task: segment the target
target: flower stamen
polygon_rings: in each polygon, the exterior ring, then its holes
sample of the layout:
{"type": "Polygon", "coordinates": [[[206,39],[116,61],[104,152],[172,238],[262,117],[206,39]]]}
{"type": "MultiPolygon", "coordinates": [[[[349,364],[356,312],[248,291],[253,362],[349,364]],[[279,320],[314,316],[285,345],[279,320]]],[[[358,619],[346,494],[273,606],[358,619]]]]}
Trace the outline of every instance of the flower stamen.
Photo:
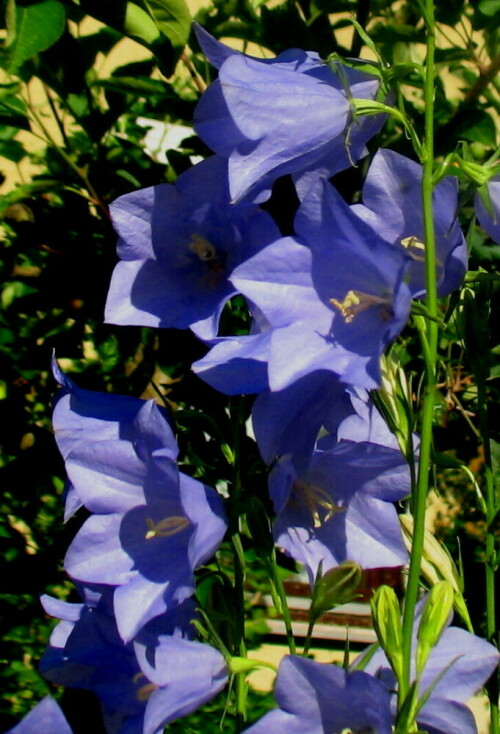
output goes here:
{"type": "Polygon", "coordinates": [[[306,506],[311,515],[313,522],[313,526],[316,528],[320,527],[331,519],[336,513],[345,512],[346,508],[338,506],[330,496],[327,491],[316,485],[297,479],[292,486],[293,497],[291,501],[297,500],[301,503],[306,506]],[[322,518],[320,514],[320,509],[327,511],[322,518]]]}
{"type": "MultiPolygon", "coordinates": [[[[149,681],[146,683],[139,687],[135,692],[136,699],[141,702],[145,702],[149,699],[151,695],[158,687],[157,685],[149,681]]],[[[148,680],[145,674],[142,671],[135,674],[132,678],[132,683],[135,685],[142,679],[148,680]]]]}
{"type": "Polygon", "coordinates": [[[191,237],[191,241],[189,245],[189,249],[198,256],[199,259],[203,262],[209,262],[217,260],[217,251],[214,245],[202,236],[194,233],[191,237]]]}
{"type": "Polygon", "coordinates": [[[409,236],[401,240],[401,245],[407,252],[410,257],[416,261],[421,262],[425,262],[425,244],[415,236],[409,236]]]}
{"type": "Polygon", "coordinates": [[[384,306],[380,314],[383,321],[389,320],[393,315],[392,304],[388,299],[370,294],[357,290],[349,290],[342,302],[334,298],[329,299],[329,303],[337,309],[338,309],[346,324],[351,323],[358,314],[373,306],[384,306]]]}
{"type": "Polygon", "coordinates": [[[170,516],[163,519],[156,523],[150,518],[146,518],[145,521],[148,528],[144,538],[148,540],[157,537],[167,537],[180,532],[186,528],[190,523],[189,519],[184,516],[170,516]]]}

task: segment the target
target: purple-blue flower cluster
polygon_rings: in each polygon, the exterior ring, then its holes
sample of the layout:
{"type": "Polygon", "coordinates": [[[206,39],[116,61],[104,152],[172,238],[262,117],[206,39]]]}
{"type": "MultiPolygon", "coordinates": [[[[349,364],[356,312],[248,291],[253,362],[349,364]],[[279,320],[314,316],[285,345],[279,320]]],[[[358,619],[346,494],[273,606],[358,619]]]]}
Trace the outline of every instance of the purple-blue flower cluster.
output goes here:
{"type": "MultiPolygon", "coordinates": [[[[105,318],[114,324],[190,328],[210,349],[192,368],[204,381],[228,395],[257,393],[252,414],[253,434],[269,472],[269,498],[274,510],[273,535],[277,547],[306,568],[310,582],[347,560],[366,568],[403,566],[408,561],[395,505],[411,493],[409,462],[366,392],[381,386],[381,355],[405,328],[414,299],[425,297],[425,241],[421,210],[421,165],[389,150],[379,150],[369,166],[359,203],[347,204],[329,179],[367,154],[366,144],[384,124],[384,115],[357,118],[351,98],[376,99],[381,92],[379,79],[360,68],[321,60],[315,53],[292,49],[271,60],[254,58],[225,47],[198,27],[198,41],[219,77],[202,96],[195,111],[195,130],[215,154],[182,174],[175,185],[162,184],[120,197],[110,209],[119,238],[117,263],[108,296],[105,318]],[[291,232],[284,236],[270,212],[262,208],[278,178],[290,177],[298,203],[291,232]],[[251,324],[248,333],[220,333],[221,314],[235,294],[245,299],[251,324]]],[[[64,567],[79,589],[82,603],[69,604],[45,597],[45,611],[60,619],[41,664],[43,672],[53,682],[93,691],[100,697],[107,731],[118,734],[157,734],[169,722],[194,710],[221,690],[229,678],[227,652],[196,640],[196,572],[215,555],[228,529],[224,497],[178,468],[178,446],[167,413],[154,402],[90,392],[76,386],[54,365],[60,387],[54,411],[54,433],[67,468],[66,517],[85,507],[88,514],[67,552],[64,567]]],[[[276,681],[277,708],[247,730],[254,733],[392,732],[395,712],[390,697],[396,683],[381,652],[362,671],[322,665],[293,655],[282,660],[276,681]]],[[[497,660],[493,646],[450,627],[432,652],[421,683],[425,689],[446,669],[417,720],[433,734],[473,733],[471,718],[463,703],[489,676],[497,660]],[[467,685],[462,678],[474,660],[473,673],[467,685]],[[459,645],[459,661],[451,659],[453,644],[459,645]]],[[[447,176],[434,191],[439,296],[445,296],[460,285],[468,264],[465,242],[457,220],[457,180],[447,176]]],[[[44,703],[41,715],[59,716],[51,703],[44,703]]]]}
{"type": "Polygon", "coordinates": [[[66,517],[82,506],[90,513],[68,549],[64,567],[78,587],[83,603],[71,604],[47,597],[42,600],[47,613],[60,619],[40,666],[45,676],[54,683],[93,691],[100,699],[107,731],[118,734],[158,734],[170,720],[186,715],[218,693],[227,683],[228,672],[224,656],[212,646],[195,641],[195,570],[211,558],[225,536],[227,524],[222,498],[212,489],[179,471],[176,461],[179,450],[166,414],[156,403],[123,396],[102,394],[80,389],[62,373],[55,362],[53,371],[61,386],[56,396],[53,420],[56,441],[65,460],[69,483],[66,493],[66,517]]]}

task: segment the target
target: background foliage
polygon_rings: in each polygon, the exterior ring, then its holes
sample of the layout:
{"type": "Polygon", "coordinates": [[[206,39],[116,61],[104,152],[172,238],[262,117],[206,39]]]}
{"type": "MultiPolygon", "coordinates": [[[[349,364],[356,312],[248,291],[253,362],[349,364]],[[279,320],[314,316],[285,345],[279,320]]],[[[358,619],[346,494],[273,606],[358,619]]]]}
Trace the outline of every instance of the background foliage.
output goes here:
{"type": "MultiPolygon", "coordinates": [[[[1,622],[2,652],[0,726],[4,731],[49,690],[36,668],[52,624],[42,613],[37,597],[45,591],[72,598],[60,566],[76,521],[62,525],[63,467],[50,431],[50,399],[55,386],[48,372],[51,350],[82,387],[163,399],[174,412],[185,471],[214,485],[230,479],[231,465],[227,450],[237,415],[240,427],[249,413],[250,400],[229,401],[201,383],[188,368],[205,350],[189,332],[103,325],[103,307],[115,258],[115,237],[108,215],[108,204],[126,191],[175,179],[197,156],[209,153],[189,130],[181,144],[167,151],[166,165],[145,152],[144,131],[137,118],[189,126],[199,93],[215,74],[199,52],[184,0],[3,0],[2,9],[3,44],[0,53],[0,153],[9,172],[30,162],[37,165],[31,178],[13,184],[10,172],[1,199],[0,384],[0,483],[1,487],[0,546],[4,561],[1,622]],[[143,60],[119,66],[102,75],[103,61],[127,37],[144,46],[143,60]],[[83,31],[88,16],[101,22],[92,33],[83,31]],[[26,135],[20,140],[19,129],[36,139],[36,151],[26,135]]],[[[483,557],[484,522],[480,519],[471,483],[459,466],[464,463],[480,483],[483,462],[477,432],[477,378],[485,379],[494,455],[500,468],[500,306],[498,286],[486,278],[476,288],[475,300],[462,293],[440,344],[441,361],[435,423],[441,467],[435,483],[441,498],[436,528],[456,558],[466,558],[466,592],[474,622],[480,632],[483,612],[482,574],[475,572],[483,557]]],[[[354,16],[402,83],[400,100],[419,132],[422,128],[421,80],[412,63],[422,57],[423,31],[413,2],[318,0],[277,1],[245,0],[206,0],[194,16],[209,32],[255,54],[273,55],[291,46],[351,56],[373,54],[359,34],[347,32],[354,16]]],[[[436,104],[436,155],[443,158],[455,150],[473,162],[483,163],[495,149],[500,99],[500,3],[496,0],[451,1],[437,5],[439,74],[436,104]]],[[[471,192],[465,183],[462,192],[464,223],[472,253],[471,269],[489,274],[499,272],[500,248],[489,243],[472,222],[471,192]]],[[[217,730],[225,701],[220,698],[186,720],[172,725],[172,731],[217,730]]],[[[373,144],[411,155],[411,146],[397,122],[390,121],[373,144]]],[[[418,347],[405,332],[395,347],[408,376],[421,372],[418,347]]],[[[338,177],[336,183],[348,200],[356,200],[367,160],[338,177]]],[[[66,711],[75,731],[88,731],[88,723],[71,712],[77,704],[93,711],[86,694],[65,693],[66,711]]],[[[242,434],[255,492],[263,494],[263,471],[254,444],[242,434]]],[[[291,214],[291,203],[279,192],[270,203],[286,234],[291,214]]],[[[266,700],[255,698],[254,719],[259,717],[266,700]]],[[[264,585],[257,562],[252,583],[264,585]]],[[[227,318],[241,320],[237,301],[227,318]]],[[[258,610],[252,610],[256,636],[258,641],[258,610]]]]}

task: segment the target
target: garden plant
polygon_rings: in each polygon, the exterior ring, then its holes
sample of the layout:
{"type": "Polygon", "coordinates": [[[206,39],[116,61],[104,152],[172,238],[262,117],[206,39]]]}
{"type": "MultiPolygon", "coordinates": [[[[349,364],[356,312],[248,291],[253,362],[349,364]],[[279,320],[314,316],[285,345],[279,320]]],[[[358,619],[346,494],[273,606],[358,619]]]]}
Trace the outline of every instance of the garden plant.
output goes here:
{"type": "Polygon", "coordinates": [[[499,697],[498,568],[500,564],[500,153],[497,136],[500,107],[500,0],[397,0],[219,0],[189,9],[183,0],[3,0],[0,101],[0,154],[9,163],[0,204],[3,283],[0,298],[2,541],[2,730],[20,734],[159,734],[164,731],[270,734],[474,734],[479,728],[467,701],[482,690],[483,731],[500,734],[499,697]],[[364,646],[344,642],[340,663],[315,660],[321,615],[358,599],[367,570],[401,569],[401,585],[371,588],[369,606],[377,642],[364,646]],[[300,571],[309,581],[307,631],[297,634],[285,581],[300,571]],[[277,666],[258,656],[269,618],[282,620],[287,650],[277,666]],[[249,682],[260,669],[273,671],[273,691],[259,694],[249,682]],[[107,64],[128,43],[141,52],[134,62],[107,64]],[[164,136],[156,147],[151,142],[155,128],[164,136]]]}

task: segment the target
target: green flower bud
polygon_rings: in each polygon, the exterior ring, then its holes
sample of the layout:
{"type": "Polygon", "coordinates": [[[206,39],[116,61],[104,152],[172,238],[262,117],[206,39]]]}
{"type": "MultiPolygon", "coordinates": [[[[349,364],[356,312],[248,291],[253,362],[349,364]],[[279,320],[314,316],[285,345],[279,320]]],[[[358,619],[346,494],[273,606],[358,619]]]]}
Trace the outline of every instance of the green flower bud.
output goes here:
{"type": "Polygon", "coordinates": [[[361,581],[362,570],[360,566],[353,562],[349,561],[345,561],[337,567],[330,570],[323,575],[319,575],[316,581],[313,591],[310,612],[310,618],[315,621],[319,616],[328,610],[336,606],[350,602],[356,597],[356,593],[361,581]]]}
{"type": "Polygon", "coordinates": [[[437,643],[448,621],[449,616],[453,609],[454,593],[452,586],[446,579],[432,587],[427,597],[422,614],[420,623],[417,634],[418,643],[416,657],[417,677],[419,677],[423,670],[432,649],[437,643]]]}
{"type": "MultiPolygon", "coordinates": [[[[429,586],[433,586],[444,580],[450,583],[454,591],[454,609],[463,619],[469,631],[473,632],[471,620],[462,594],[463,582],[456,566],[447,548],[436,539],[429,531],[425,529],[421,568],[422,576],[429,586]]],[[[411,552],[413,532],[413,516],[404,514],[399,516],[403,532],[403,538],[408,551],[411,552]]]]}
{"type": "Polygon", "coordinates": [[[402,453],[408,460],[413,457],[413,451],[412,428],[413,424],[411,390],[405,371],[401,365],[397,353],[393,352],[390,359],[384,355],[381,360],[381,386],[374,396],[376,406],[384,418],[390,430],[395,434],[402,453]]]}
{"type": "Polygon", "coordinates": [[[377,589],[371,601],[371,608],[374,628],[379,642],[385,652],[393,670],[399,685],[401,685],[403,669],[402,643],[403,638],[400,606],[395,591],[390,587],[384,585],[377,589]]]}
{"type": "Polygon", "coordinates": [[[459,159],[460,168],[476,183],[481,186],[487,183],[490,178],[499,171],[491,167],[481,165],[472,161],[461,159],[459,159]]]}

